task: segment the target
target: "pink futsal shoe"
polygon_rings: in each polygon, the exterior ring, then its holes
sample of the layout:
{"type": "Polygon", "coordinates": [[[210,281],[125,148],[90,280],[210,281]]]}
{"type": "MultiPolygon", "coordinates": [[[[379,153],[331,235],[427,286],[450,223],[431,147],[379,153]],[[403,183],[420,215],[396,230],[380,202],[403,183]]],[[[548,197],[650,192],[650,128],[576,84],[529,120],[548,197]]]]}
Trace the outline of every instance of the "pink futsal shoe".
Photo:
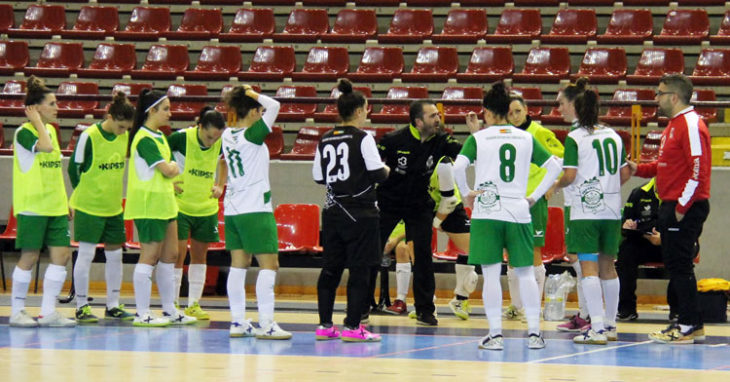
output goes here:
{"type": "Polygon", "coordinates": [[[556,327],[557,330],[563,332],[584,332],[590,329],[590,318],[587,320],[580,317],[580,312],[570,318],[568,322],[561,324],[556,327]]]}
{"type": "Polygon", "coordinates": [[[315,330],[315,336],[316,340],[331,340],[340,338],[340,332],[333,324],[331,327],[327,328],[321,325],[315,330]]]}
{"type": "Polygon", "coordinates": [[[380,342],[381,338],[380,335],[372,333],[366,330],[365,326],[361,324],[358,329],[349,329],[345,328],[341,333],[341,337],[343,341],[348,342],[380,342]]]}

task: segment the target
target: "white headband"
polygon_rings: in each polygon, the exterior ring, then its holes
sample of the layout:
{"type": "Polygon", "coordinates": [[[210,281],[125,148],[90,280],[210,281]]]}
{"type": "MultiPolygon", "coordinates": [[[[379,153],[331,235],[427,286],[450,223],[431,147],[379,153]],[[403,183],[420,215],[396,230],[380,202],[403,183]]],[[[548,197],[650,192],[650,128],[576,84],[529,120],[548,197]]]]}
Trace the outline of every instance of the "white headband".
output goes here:
{"type": "Polygon", "coordinates": [[[149,112],[149,111],[160,103],[164,100],[168,98],[167,94],[166,96],[165,94],[164,96],[160,98],[151,105],[145,110],[145,114],[149,112]]]}

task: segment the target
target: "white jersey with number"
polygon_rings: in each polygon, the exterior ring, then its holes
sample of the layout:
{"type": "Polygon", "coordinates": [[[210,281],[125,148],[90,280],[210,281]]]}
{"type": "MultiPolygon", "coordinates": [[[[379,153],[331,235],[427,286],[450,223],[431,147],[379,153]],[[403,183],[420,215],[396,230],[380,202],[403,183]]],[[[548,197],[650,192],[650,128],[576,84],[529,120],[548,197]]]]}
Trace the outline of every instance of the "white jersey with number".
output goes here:
{"type": "Polygon", "coordinates": [[[259,212],[273,212],[269,179],[269,152],[266,144],[256,144],[246,139],[244,135],[246,128],[238,129],[229,128],[224,131],[221,138],[224,157],[228,167],[227,188],[224,203],[224,214],[227,216],[259,212]]]}
{"type": "Polygon", "coordinates": [[[620,168],[626,165],[625,156],[622,140],[613,129],[603,126],[596,126],[595,130],[591,132],[584,128],[575,129],[567,135],[565,147],[564,168],[573,168],[577,169],[576,177],[569,190],[571,205],[570,220],[621,220],[620,168]]]}

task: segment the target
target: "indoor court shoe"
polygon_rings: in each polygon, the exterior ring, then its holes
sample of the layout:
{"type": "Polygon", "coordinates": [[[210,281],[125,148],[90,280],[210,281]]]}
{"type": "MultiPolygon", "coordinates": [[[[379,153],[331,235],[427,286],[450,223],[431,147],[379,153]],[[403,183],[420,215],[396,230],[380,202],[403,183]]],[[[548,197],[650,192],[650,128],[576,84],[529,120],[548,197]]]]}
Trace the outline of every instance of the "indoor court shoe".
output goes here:
{"type": "Polygon", "coordinates": [[[134,315],[124,310],[124,305],[119,305],[118,307],[110,308],[112,309],[106,308],[105,311],[105,319],[117,319],[123,321],[127,321],[134,320],[134,315]]]}
{"type": "Polygon", "coordinates": [[[195,318],[198,320],[209,320],[210,318],[209,314],[203,310],[200,306],[198,302],[195,302],[193,305],[189,306],[184,310],[184,314],[195,318]]]}
{"type": "Polygon", "coordinates": [[[135,314],[134,320],[133,322],[133,326],[140,327],[166,327],[170,325],[170,320],[166,317],[156,317],[149,313],[147,313],[140,316],[139,314],[135,314]]]}
{"type": "Polygon", "coordinates": [[[12,327],[27,327],[25,328],[33,327],[38,327],[38,322],[28,314],[25,310],[22,310],[17,313],[11,316],[9,320],[9,325],[12,327]]]}
{"type": "Polygon", "coordinates": [[[268,327],[258,329],[255,335],[257,339],[270,340],[286,340],[292,337],[291,333],[280,328],[276,322],[272,322],[268,327]]]}
{"type": "Polygon", "coordinates": [[[233,321],[230,326],[229,335],[231,337],[256,337],[256,330],[251,323],[251,320],[244,320],[240,322],[233,321]]]}
{"type": "Polygon", "coordinates": [[[341,337],[340,333],[334,325],[327,327],[320,325],[315,332],[315,336],[316,340],[331,340],[338,339],[341,337]]]}
{"type": "Polygon", "coordinates": [[[590,321],[582,318],[579,313],[569,318],[571,319],[567,322],[559,325],[555,328],[559,331],[566,332],[583,332],[587,331],[590,327],[590,321]]]}
{"type": "Polygon", "coordinates": [[[438,325],[438,321],[434,315],[430,314],[423,313],[417,315],[417,325],[426,326],[436,326],[438,325]]]}
{"type": "Polygon", "coordinates": [[[704,342],[706,338],[704,328],[701,324],[700,326],[695,326],[692,333],[693,337],[695,343],[700,342],[704,342]]]}
{"type": "Polygon", "coordinates": [[[92,312],[90,306],[87,304],[76,310],[75,315],[76,321],[79,323],[98,323],[98,318],[92,312]]]}
{"type": "Polygon", "coordinates": [[[638,314],[635,312],[623,313],[625,312],[619,312],[617,315],[616,319],[619,321],[624,321],[622,322],[629,321],[634,321],[638,318],[638,314]]]}
{"type": "Polygon", "coordinates": [[[189,316],[176,309],[176,311],[171,314],[167,313],[168,312],[163,312],[163,317],[169,319],[171,325],[187,325],[197,323],[197,318],[189,316]]]}
{"type": "Polygon", "coordinates": [[[76,327],[76,321],[72,319],[66,318],[57,311],[55,311],[49,315],[45,316],[38,316],[38,325],[42,327],[76,327]]]}
{"type": "Polygon", "coordinates": [[[503,350],[504,346],[503,339],[503,335],[495,335],[494,337],[487,335],[480,340],[479,345],[479,349],[494,350],[503,350]]]}
{"type": "Polygon", "coordinates": [[[545,348],[545,342],[543,337],[539,334],[531,333],[528,337],[528,348],[531,349],[541,349],[545,348]]]}
{"type": "Polygon", "coordinates": [[[341,337],[342,341],[347,342],[381,342],[381,336],[367,331],[365,326],[361,324],[358,329],[348,329],[346,326],[341,333],[341,337]]]}
{"type": "Polygon", "coordinates": [[[616,341],[618,340],[617,335],[617,328],[614,326],[606,326],[605,329],[604,333],[606,336],[608,341],[616,341]]]}
{"type": "Polygon", "coordinates": [[[678,325],[672,324],[667,328],[663,330],[649,334],[649,339],[653,341],[658,343],[673,344],[694,344],[694,339],[693,332],[696,331],[694,327],[685,333],[683,333],[678,325]]]}
{"type": "Polygon", "coordinates": [[[407,307],[406,303],[402,300],[396,299],[391,305],[383,310],[386,313],[396,315],[402,315],[407,313],[407,307]]]}
{"type": "Polygon", "coordinates": [[[573,338],[573,342],[579,344],[605,345],[606,345],[608,340],[604,330],[597,332],[591,329],[573,338]]]}
{"type": "Polygon", "coordinates": [[[522,309],[517,309],[514,305],[510,305],[503,313],[503,318],[506,320],[516,321],[520,321],[524,319],[525,318],[524,313],[522,309]]]}
{"type": "Polygon", "coordinates": [[[468,300],[459,300],[455,297],[449,302],[449,306],[454,315],[463,320],[468,320],[469,316],[469,313],[471,313],[471,308],[468,300]]]}

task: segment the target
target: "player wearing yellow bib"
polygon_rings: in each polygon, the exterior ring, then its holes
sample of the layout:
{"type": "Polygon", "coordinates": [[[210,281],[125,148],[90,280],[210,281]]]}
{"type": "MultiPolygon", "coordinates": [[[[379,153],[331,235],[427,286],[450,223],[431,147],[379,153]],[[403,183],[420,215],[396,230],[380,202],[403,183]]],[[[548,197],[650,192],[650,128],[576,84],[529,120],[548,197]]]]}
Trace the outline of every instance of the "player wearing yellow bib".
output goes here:
{"type": "Polygon", "coordinates": [[[276,223],[274,218],[269,180],[269,153],[264,138],[270,133],[279,111],[280,105],[278,101],[255,92],[249,85],[233,87],[224,100],[229,111],[229,120],[235,120],[224,132],[221,138],[224,158],[227,165],[227,188],[224,200],[226,247],[231,253],[231,263],[227,283],[227,289],[232,319],[229,333],[231,337],[256,337],[262,339],[289,339],[292,335],[278,326],[274,319],[274,288],[278,262],[278,240],[276,223]],[[256,255],[260,269],[257,276],[256,293],[259,316],[259,329],[255,329],[249,320],[245,319],[245,279],[252,255],[256,255]]]}
{"type": "Polygon", "coordinates": [[[571,185],[570,234],[567,245],[569,252],[578,254],[583,277],[582,286],[591,320],[591,329],[574,338],[574,342],[584,344],[606,344],[608,340],[617,340],[615,324],[619,298],[619,282],[614,263],[618,250],[621,232],[621,185],[631,177],[631,169],[627,164],[621,138],[612,129],[598,124],[599,102],[597,93],[588,90],[575,98],[575,107],[579,120],[579,127],[568,134],[565,146],[564,174],[558,183],[558,188],[571,185]]]}
{"type": "Polygon", "coordinates": [[[134,273],[135,300],[137,309],[133,325],[143,327],[167,326],[171,324],[187,324],[195,322],[195,318],[184,315],[174,306],[174,267],[177,260],[177,221],[178,210],[174,191],[173,180],[179,173],[179,168],[172,158],[172,154],[165,135],[160,131],[160,127],[168,124],[170,116],[170,101],[164,93],[144,88],[138,98],[130,150],[129,170],[127,190],[127,199],[124,214],[125,219],[134,219],[142,249],[134,273]],[[163,317],[156,317],[150,312],[151,276],[157,264],[156,279],[163,311],[163,317]]]}
{"type": "Polygon", "coordinates": [[[173,133],[169,138],[169,143],[176,162],[180,167],[181,175],[175,180],[176,198],[179,209],[177,220],[178,228],[178,257],[175,272],[175,299],[179,297],[184,263],[187,253],[187,243],[190,238],[190,253],[191,257],[188,274],[188,304],[184,314],[202,320],[209,320],[209,315],[199,306],[199,301],[202,296],[206,275],[206,257],[209,244],[219,241],[218,226],[218,199],[222,194],[224,188],[225,176],[220,176],[226,168],[225,162],[220,158],[221,150],[220,138],[225,128],[225,120],[222,114],[216,111],[209,105],[201,110],[196,126],[173,133]],[[216,172],[220,175],[216,183],[216,172]]]}
{"type": "Polygon", "coordinates": [[[56,121],[58,109],[55,94],[38,78],[31,76],[28,81],[25,100],[25,114],[29,121],[17,128],[14,136],[13,163],[13,198],[12,203],[14,214],[17,218],[17,237],[15,247],[21,251],[21,256],[12,274],[12,307],[9,326],[24,327],[46,326],[53,327],[75,326],[76,322],[61,315],[55,308],[56,299],[66,278],[66,265],[69,258],[68,205],[62,170],[61,154],[55,130],[51,123],[56,121]],[[31,271],[45,245],[49,248],[50,262],[44,275],[42,304],[37,323],[25,310],[25,300],[31,279],[31,271]]]}
{"type": "Polygon", "coordinates": [[[484,118],[488,128],[474,132],[479,124],[475,114],[467,115],[467,123],[473,134],[467,138],[454,166],[455,178],[466,204],[474,204],[471,222],[469,264],[481,265],[484,278],[483,297],[489,325],[489,334],[480,340],[479,347],[483,349],[503,350],[502,321],[502,294],[500,280],[502,258],[504,249],[508,252],[510,265],[514,267],[520,282],[521,295],[528,323],[528,349],[544,349],[545,343],[540,333],[540,307],[538,289],[533,270],[533,237],[529,208],[550,188],[560,172],[560,166],[556,159],[539,144],[532,135],[507,123],[510,99],[503,83],[496,83],[484,98],[484,118]],[[547,173],[531,195],[525,198],[531,162],[546,169],[547,173]],[[475,191],[471,190],[466,181],[466,168],[471,162],[475,165],[475,191]]]}
{"type": "Polygon", "coordinates": [[[76,320],[81,323],[98,323],[98,319],[92,312],[88,303],[89,273],[98,243],[104,243],[107,296],[105,318],[132,320],[133,315],[125,311],[119,303],[120,290],[122,279],[122,245],[126,240],[122,206],[123,180],[125,168],[125,159],[128,147],[128,131],[133,123],[135,110],[123,92],[118,92],[114,96],[103,122],[97,123],[84,130],[80,135],[68,168],[69,178],[74,189],[69,202],[74,212],[74,239],[79,242],[77,259],[74,266],[74,284],[76,295],[76,320]]]}
{"type": "MultiPolygon", "coordinates": [[[[531,134],[543,147],[556,157],[562,158],[564,149],[562,143],[558,140],[553,132],[531,119],[527,112],[527,108],[524,99],[518,95],[512,95],[508,120],[512,125],[531,134]]],[[[533,264],[540,298],[542,298],[546,274],[546,270],[542,262],[541,250],[545,243],[545,235],[548,217],[548,199],[552,193],[550,189],[544,197],[540,198],[530,210],[533,228],[533,264]]],[[[519,290],[519,284],[512,267],[508,267],[507,273],[511,302],[504,314],[505,319],[519,319],[522,314],[522,308],[519,290]]],[[[546,171],[535,164],[531,163],[527,189],[527,195],[531,194],[544,176],[546,171]]]]}

